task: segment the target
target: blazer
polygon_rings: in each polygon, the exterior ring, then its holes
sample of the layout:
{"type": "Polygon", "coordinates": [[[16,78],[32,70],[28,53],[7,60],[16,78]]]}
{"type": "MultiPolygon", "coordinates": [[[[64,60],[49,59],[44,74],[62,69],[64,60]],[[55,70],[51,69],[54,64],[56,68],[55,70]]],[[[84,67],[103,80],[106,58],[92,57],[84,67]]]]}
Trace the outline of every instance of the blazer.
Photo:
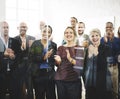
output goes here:
{"type": "MultiPolygon", "coordinates": [[[[35,41],[34,41],[30,49],[29,57],[29,61],[31,61],[28,63],[32,64],[31,67],[31,69],[34,76],[34,74],[37,75],[36,73],[37,73],[38,70],[39,72],[40,68],[39,66],[41,66],[39,65],[45,62],[45,60],[43,60],[44,54],[43,53],[44,47],[40,41],[42,40],[37,40],[35,41]]],[[[51,70],[54,70],[55,63],[54,56],[56,54],[57,48],[57,44],[51,41],[50,42],[50,43],[48,47],[48,50],[53,49],[53,52],[50,58],[48,58],[48,62],[49,66],[53,69],[51,70]]]]}
{"type": "MultiPolygon", "coordinates": [[[[5,48],[4,46],[4,51],[0,52],[0,62],[1,60],[0,65],[0,72],[6,72],[7,70],[7,65],[9,61],[9,66],[11,71],[12,71],[16,68],[17,68],[19,61],[19,60],[21,57],[21,50],[19,41],[15,39],[10,37],[8,43],[8,48],[10,48],[14,51],[15,57],[15,59],[8,59],[10,58],[6,59],[4,58],[4,54],[5,48]]],[[[4,44],[2,41],[3,45],[4,45],[4,44]]]]}
{"type": "MultiPolygon", "coordinates": [[[[28,35],[26,35],[26,50],[23,50],[22,53],[23,57],[28,57],[29,47],[29,40],[35,40],[35,37],[28,35]]],[[[20,35],[15,37],[18,41],[19,39],[20,44],[22,44],[22,39],[21,41],[20,35]]]]}

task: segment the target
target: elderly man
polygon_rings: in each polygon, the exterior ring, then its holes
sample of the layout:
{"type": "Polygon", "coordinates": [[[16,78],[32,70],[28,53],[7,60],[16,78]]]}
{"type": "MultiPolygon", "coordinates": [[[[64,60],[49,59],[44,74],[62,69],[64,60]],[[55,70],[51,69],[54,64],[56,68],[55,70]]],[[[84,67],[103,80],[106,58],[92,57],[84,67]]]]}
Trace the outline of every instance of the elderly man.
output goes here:
{"type": "Polygon", "coordinates": [[[1,49],[0,47],[0,99],[7,99],[5,98],[6,96],[6,92],[8,92],[10,97],[10,99],[22,99],[19,94],[20,88],[17,82],[18,82],[17,75],[18,73],[16,71],[18,67],[20,56],[21,52],[20,45],[19,41],[13,38],[9,37],[9,26],[7,22],[5,21],[4,21],[0,23],[0,30],[1,34],[0,45],[1,49]]]}

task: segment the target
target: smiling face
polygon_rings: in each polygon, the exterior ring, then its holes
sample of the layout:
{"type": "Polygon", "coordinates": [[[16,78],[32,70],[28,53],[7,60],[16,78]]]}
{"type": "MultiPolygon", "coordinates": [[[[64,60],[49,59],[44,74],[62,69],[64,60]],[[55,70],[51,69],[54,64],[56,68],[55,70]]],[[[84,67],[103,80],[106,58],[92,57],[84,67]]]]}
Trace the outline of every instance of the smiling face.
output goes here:
{"type": "Polygon", "coordinates": [[[84,33],[85,27],[84,23],[78,23],[78,35],[82,35],[84,33]]]}
{"type": "Polygon", "coordinates": [[[74,41],[76,36],[75,30],[73,28],[69,27],[67,28],[66,29],[64,33],[65,40],[68,42],[74,41]]]}
{"type": "Polygon", "coordinates": [[[101,37],[100,34],[100,32],[98,31],[91,31],[90,35],[90,39],[91,43],[95,46],[99,46],[101,37]]]}
{"type": "Polygon", "coordinates": [[[108,38],[112,38],[113,34],[114,36],[113,32],[114,28],[112,23],[111,22],[107,22],[106,25],[106,33],[108,38]]]}
{"type": "Polygon", "coordinates": [[[21,36],[26,35],[27,29],[28,29],[26,23],[23,22],[21,23],[20,24],[19,28],[18,28],[21,36]]]}

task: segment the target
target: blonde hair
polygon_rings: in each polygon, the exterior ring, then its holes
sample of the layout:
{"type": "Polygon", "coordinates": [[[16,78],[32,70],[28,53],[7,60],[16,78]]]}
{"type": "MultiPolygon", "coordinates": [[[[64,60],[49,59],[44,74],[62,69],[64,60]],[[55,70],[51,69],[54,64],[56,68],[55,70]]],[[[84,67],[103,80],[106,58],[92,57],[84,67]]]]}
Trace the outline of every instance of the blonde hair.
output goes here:
{"type": "Polygon", "coordinates": [[[101,38],[101,31],[97,28],[95,28],[91,30],[89,36],[93,33],[98,33],[101,38]]]}

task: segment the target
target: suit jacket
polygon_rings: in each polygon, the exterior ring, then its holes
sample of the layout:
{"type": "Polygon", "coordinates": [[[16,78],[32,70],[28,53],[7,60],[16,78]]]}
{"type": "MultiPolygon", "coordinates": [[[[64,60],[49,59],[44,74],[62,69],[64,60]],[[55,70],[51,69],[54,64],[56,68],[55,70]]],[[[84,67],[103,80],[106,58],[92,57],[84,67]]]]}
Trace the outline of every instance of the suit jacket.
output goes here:
{"type": "MultiPolygon", "coordinates": [[[[36,40],[32,45],[30,49],[29,57],[29,61],[31,62],[29,62],[31,65],[32,74],[35,75],[39,75],[37,74],[40,69],[40,64],[44,63],[46,60],[43,60],[44,54],[43,55],[44,47],[40,41],[42,40],[36,40]]],[[[53,49],[53,53],[52,54],[48,59],[48,64],[52,69],[54,71],[55,62],[54,57],[54,55],[56,55],[57,48],[57,44],[51,41],[50,42],[50,43],[48,47],[48,50],[53,49]]]]}
{"type": "MultiPolygon", "coordinates": [[[[23,50],[22,53],[23,57],[28,57],[29,47],[29,40],[35,40],[35,37],[28,35],[26,35],[26,50],[23,50]]],[[[18,40],[19,40],[20,44],[22,44],[22,40],[21,40],[20,36],[18,36],[14,37],[18,40]]]]}
{"type": "MultiPolygon", "coordinates": [[[[29,47],[29,40],[35,40],[35,37],[28,35],[26,35],[26,50],[23,50],[22,53],[23,58],[24,57],[28,57],[29,47]]],[[[15,37],[18,41],[19,39],[20,44],[22,44],[22,39],[21,41],[20,35],[15,37]]]]}
{"type": "MultiPolygon", "coordinates": [[[[19,41],[13,38],[9,38],[8,44],[8,48],[10,48],[14,51],[15,57],[15,59],[13,59],[7,58],[7,60],[4,56],[4,52],[6,49],[4,46],[4,50],[0,52],[0,61],[1,59],[0,66],[0,72],[6,72],[7,70],[7,64],[9,63],[10,70],[12,71],[16,68],[17,68],[19,61],[19,60],[21,57],[20,58],[21,52],[20,45],[19,41]]],[[[0,43],[4,45],[4,43],[2,42],[0,43]]]]}

